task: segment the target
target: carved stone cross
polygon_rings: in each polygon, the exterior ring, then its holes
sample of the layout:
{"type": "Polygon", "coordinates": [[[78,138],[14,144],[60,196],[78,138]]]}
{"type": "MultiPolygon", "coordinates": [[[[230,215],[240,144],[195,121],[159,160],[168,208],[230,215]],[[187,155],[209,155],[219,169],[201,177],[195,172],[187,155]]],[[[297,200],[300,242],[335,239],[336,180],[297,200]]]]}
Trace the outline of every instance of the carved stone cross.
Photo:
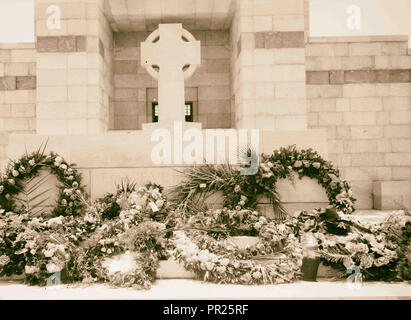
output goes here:
{"type": "Polygon", "coordinates": [[[182,28],[182,24],[160,24],[158,29],[149,35],[145,42],[141,42],[141,65],[145,67],[149,74],[153,77],[158,80],[158,120],[160,124],[169,124],[176,120],[185,121],[184,80],[190,77],[201,62],[201,52],[200,41],[196,41],[194,37],[186,30],[182,28]]]}

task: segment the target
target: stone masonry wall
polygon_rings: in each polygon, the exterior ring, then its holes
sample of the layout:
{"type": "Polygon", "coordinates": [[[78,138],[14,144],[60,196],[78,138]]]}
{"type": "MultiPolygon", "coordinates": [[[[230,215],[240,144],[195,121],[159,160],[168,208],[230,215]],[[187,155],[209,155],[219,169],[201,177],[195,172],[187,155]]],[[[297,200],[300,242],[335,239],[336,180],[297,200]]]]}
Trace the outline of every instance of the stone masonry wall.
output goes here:
{"type": "Polygon", "coordinates": [[[35,102],[36,96],[36,51],[34,43],[12,43],[10,44],[0,44],[0,170],[5,165],[7,157],[7,153],[8,135],[12,133],[35,133],[36,129],[36,106],[35,102]]]}
{"type": "Polygon", "coordinates": [[[235,105],[235,119],[236,127],[243,128],[254,128],[274,130],[307,130],[305,67],[305,35],[308,30],[305,21],[307,1],[301,0],[261,0],[257,1],[239,0],[231,28],[231,45],[232,55],[231,59],[233,74],[231,83],[233,104],[235,105]]]}
{"type": "MultiPolygon", "coordinates": [[[[341,170],[344,177],[353,182],[355,194],[358,199],[357,208],[372,208],[375,204],[372,197],[374,181],[411,181],[411,56],[407,54],[407,36],[373,36],[371,37],[342,37],[310,38],[306,48],[306,70],[307,96],[309,100],[308,128],[327,128],[329,157],[341,170]]],[[[402,203],[397,203],[396,207],[402,206],[411,207],[411,194],[402,198],[402,203]]]]}
{"type": "MultiPolygon", "coordinates": [[[[191,78],[185,82],[186,92],[186,100],[194,101],[194,122],[201,122],[204,128],[231,128],[230,90],[229,86],[230,62],[229,35],[227,31],[192,31],[193,36],[201,42],[201,49],[202,63],[191,78]]],[[[114,129],[141,129],[141,123],[151,122],[151,99],[157,95],[157,81],[150,76],[140,64],[140,43],[145,40],[149,33],[143,32],[123,32],[114,34],[114,109],[113,113],[114,119],[114,129]]]]}
{"type": "Polygon", "coordinates": [[[111,32],[103,12],[103,0],[97,0],[57,0],[35,0],[35,32],[37,45],[37,133],[44,134],[88,134],[105,132],[109,126],[108,118],[110,101],[111,66],[111,32]],[[47,10],[52,5],[57,5],[61,11],[61,29],[49,29],[46,22],[50,15],[47,10]]]}

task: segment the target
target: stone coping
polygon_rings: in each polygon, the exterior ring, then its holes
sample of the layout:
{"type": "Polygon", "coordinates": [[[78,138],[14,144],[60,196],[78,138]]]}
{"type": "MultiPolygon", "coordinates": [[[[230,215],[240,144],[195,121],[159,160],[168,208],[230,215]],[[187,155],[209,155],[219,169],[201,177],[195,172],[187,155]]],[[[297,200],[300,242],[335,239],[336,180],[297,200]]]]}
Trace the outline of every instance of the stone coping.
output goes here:
{"type": "Polygon", "coordinates": [[[408,35],[370,35],[368,36],[337,36],[315,37],[309,37],[308,42],[311,43],[335,43],[368,42],[408,42],[408,35]]]}
{"type": "Polygon", "coordinates": [[[32,49],[36,48],[36,44],[33,42],[29,42],[25,43],[0,43],[0,50],[3,49],[32,49]]]}

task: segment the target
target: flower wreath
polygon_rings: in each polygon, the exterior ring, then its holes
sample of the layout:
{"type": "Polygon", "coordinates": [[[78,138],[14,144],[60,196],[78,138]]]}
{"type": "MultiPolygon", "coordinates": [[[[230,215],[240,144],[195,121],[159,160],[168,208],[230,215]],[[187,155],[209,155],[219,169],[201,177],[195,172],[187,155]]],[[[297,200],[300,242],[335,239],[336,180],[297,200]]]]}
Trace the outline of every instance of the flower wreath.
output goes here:
{"type": "Polygon", "coordinates": [[[215,166],[208,165],[191,168],[184,172],[186,179],[172,190],[175,202],[187,207],[199,200],[198,196],[205,198],[207,194],[222,191],[224,198],[224,207],[239,210],[245,208],[255,209],[258,203],[258,197],[266,194],[272,205],[276,217],[282,220],[288,215],[282,205],[275,185],[279,179],[293,179],[292,173],[296,172],[300,179],[305,176],[316,180],[325,189],[330,204],[343,213],[348,214],[353,212],[355,199],[349,182],[340,178],[339,170],[333,166],[332,162],[324,160],[317,152],[310,149],[300,151],[293,145],[275,151],[269,156],[262,154],[258,172],[253,175],[242,175],[240,170],[227,165],[215,166]]]}
{"type": "Polygon", "coordinates": [[[302,263],[302,248],[297,237],[294,236],[293,223],[290,219],[288,223],[278,224],[272,219],[259,215],[256,211],[246,210],[239,211],[224,209],[204,212],[189,219],[186,226],[191,231],[175,231],[173,240],[175,247],[170,253],[175,259],[183,263],[186,269],[195,273],[199,279],[212,282],[238,284],[269,284],[291,282],[299,275],[302,263]],[[260,241],[255,245],[244,249],[240,249],[220,237],[235,233],[240,229],[245,227],[244,222],[248,231],[257,233],[260,241]],[[216,233],[209,230],[215,230],[220,227],[221,233],[216,233]]]}
{"type": "Polygon", "coordinates": [[[54,216],[79,215],[83,208],[83,203],[82,198],[87,196],[84,187],[81,183],[81,175],[74,166],[73,164],[69,164],[60,156],[53,152],[46,156],[40,149],[32,154],[26,154],[17,160],[11,161],[5,171],[0,178],[0,206],[7,212],[14,212],[18,211],[16,205],[15,196],[24,190],[24,180],[33,178],[39,175],[41,169],[48,168],[52,174],[56,176],[61,185],[59,187],[59,194],[57,202],[57,206],[53,209],[52,213],[54,216]]]}

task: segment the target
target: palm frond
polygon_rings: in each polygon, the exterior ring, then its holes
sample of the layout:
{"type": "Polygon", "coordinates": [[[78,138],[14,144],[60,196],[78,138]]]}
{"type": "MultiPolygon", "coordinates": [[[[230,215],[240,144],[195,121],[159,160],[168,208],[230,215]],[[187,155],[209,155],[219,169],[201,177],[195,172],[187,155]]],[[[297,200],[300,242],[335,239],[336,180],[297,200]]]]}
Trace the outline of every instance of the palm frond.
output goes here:
{"type": "Polygon", "coordinates": [[[21,188],[20,193],[18,197],[16,197],[16,202],[20,207],[24,207],[26,211],[30,214],[35,215],[43,213],[43,209],[42,205],[47,202],[50,198],[46,195],[52,190],[49,188],[44,188],[47,181],[47,178],[51,175],[46,175],[42,177],[33,177],[23,182],[21,188]],[[39,189],[43,187],[43,190],[39,189]]]}

